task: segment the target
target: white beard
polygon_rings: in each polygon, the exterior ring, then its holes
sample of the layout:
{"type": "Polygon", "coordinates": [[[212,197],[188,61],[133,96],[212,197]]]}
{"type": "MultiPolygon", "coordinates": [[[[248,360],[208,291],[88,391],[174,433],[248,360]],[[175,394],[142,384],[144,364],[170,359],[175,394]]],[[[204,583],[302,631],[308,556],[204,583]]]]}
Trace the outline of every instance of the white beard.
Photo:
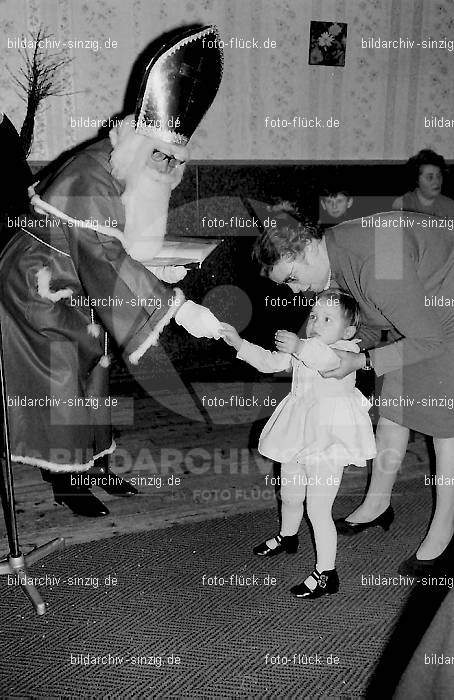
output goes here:
{"type": "Polygon", "coordinates": [[[137,133],[131,126],[131,122],[126,118],[118,129],[111,131],[110,138],[114,147],[111,155],[112,175],[126,184],[121,198],[125,208],[125,248],[129,255],[140,262],[150,261],[162,248],[166,229],[168,210],[171,192],[181,179],[183,167],[169,172],[159,172],[157,168],[166,169],[166,163],[157,163],[155,168],[150,160],[151,153],[161,145],[161,141],[137,133]]]}
{"type": "Polygon", "coordinates": [[[149,175],[150,168],[145,167],[140,173],[132,187],[127,186],[122,196],[122,200],[124,204],[126,217],[125,234],[125,244],[128,254],[135,259],[144,262],[149,261],[159,253],[163,245],[166,229],[169,203],[171,191],[170,185],[159,182],[149,175]]]}

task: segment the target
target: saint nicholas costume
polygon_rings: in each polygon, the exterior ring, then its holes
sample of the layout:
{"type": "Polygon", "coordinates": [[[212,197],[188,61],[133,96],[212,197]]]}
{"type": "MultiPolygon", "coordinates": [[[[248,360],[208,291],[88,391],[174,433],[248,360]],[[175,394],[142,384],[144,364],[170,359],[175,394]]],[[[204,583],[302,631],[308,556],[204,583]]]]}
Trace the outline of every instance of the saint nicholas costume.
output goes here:
{"type": "MultiPolygon", "coordinates": [[[[157,344],[161,333],[174,317],[186,328],[183,310],[207,318],[208,310],[186,301],[181,291],[162,281],[141,262],[129,255],[123,232],[127,224],[127,209],[124,202],[125,184],[112,173],[111,157],[114,147],[107,137],[72,156],[61,168],[36,186],[32,200],[35,210],[20,217],[16,232],[0,258],[1,315],[12,461],[31,465],[58,474],[88,471],[97,460],[115,451],[110,417],[108,373],[110,336],[130,364],[134,365],[157,344]],[[144,305],[143,299],[155,301],[144,305]]],[[[218,35],[214,26],[180,35],[153,57],[146,69],[137,105],[135,130],[138,134],[159,138],[161,142],[186,144],[214,98],[222,76],[222,55],[219,48],[207,48],[218,35]]],[[[197,336],[218,337],[215,332],[198,331],[197,336]]]]}

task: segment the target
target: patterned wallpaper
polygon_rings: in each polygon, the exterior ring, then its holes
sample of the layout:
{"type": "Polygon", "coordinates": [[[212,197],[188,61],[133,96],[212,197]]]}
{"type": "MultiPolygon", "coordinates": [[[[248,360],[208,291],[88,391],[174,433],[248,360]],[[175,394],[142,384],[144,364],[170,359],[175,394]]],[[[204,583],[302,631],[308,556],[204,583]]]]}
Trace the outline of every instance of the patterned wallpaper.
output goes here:
{"type": "MultiPolygon", "coordinates": [[[[62,56],[74,58],[62,74],[69,95],[49,98],[38,115],[31,159],[46,160],[75,144],[95,135],[98,129],[78,126],[78,118],[107,119],[122,108],[126,85],[134,61],[147,44],[165,31],[193,22],[217,23],[224,41],[247,39],[276,41],[276,48],[225,48],[225,74],[216,102],[193,138],[193,157],[200,159],[286,160],[387,159],[405,160],[422,147],[432,147],[449,158],[454,159],[454,127],[426,126],[431,117],[454,119],[454,90],[453,71],[454,3],[450,0],[0,0],[2,35],[1,60],[18,76],[21,61],[14,43],[24,33],[45,24],[65,47],[59,49],[62,56]],[[345,68],[308,64],[310,20],[347,22],[348,28],[345,68]],[[293,126],[293,117],[320,119],[321,124],[330,118],[339,120],[338,128],[293,126]],[[403,40],[400,48],[364,48],[369,40],[403,40]],[[290,126],[278,128],[272,126],[278,118],[292,121],[290,126]],[[83,48],[69,48],[70,41],[83,41],[83,48]],[[439,41],[430,48],[424,42],[439,41]],[[105,45],[116,40],[117,48],[105,45]]],[[[6,70],[0,72],[1,107],[19,129],[26,111],[6,70]]]]}

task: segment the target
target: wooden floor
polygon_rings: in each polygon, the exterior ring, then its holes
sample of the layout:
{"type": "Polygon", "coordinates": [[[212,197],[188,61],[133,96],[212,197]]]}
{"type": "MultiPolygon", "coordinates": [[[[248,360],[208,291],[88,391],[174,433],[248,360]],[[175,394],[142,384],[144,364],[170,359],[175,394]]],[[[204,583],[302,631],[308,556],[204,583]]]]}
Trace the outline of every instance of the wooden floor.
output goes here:
{"type": "MultiPolygon", "coordinates": [[[[251,433],[257,433],[257,408],[228,407],[207,409],[208,413],[204,421],[189,392],[162,389],[147,397],[125,396],[113,414],[118,449],[112,460],[113,471],[136,483],[141,494],[127,498],[115,498],[98,489],[92,489],[109,507],[110,515],[97,519],[74,516],[69,510],[54,503],[50,486],[42,480],[39,470],[23,465],[14,465],[15,492],[19,534],[24,552],[55,537],[63,536],[69,543],[84,542],[136,531],[166,527],[178,522],[197,521],[272,507],[276,505],[275,488],[270,482],[274,466],[252,447],[251,433]]],[[[414,480],[428,468],[427,449],[420,435],[409,448],[401,478],[414,480]]],[[[243,383],[224,383],[217,385],[211,381],[209,386],[202,383],[192,385],[198,397],[215,395],[226,398],[248,394],[243,383]]],[[[366,469],[348,468],[341,489],[361,496],[366,485],[366,469]]],[[[6,554],[7,546],[3,521],[0,528],[3,543],[0,547],[6,554]]],[[[128,393],[118,383],[115,394],[128,393]]],[[[281,386],[276,391],[282,395],[286,390],[281,386]]],[[[255,387],[255,393],[263,390],[255,387]]]]}

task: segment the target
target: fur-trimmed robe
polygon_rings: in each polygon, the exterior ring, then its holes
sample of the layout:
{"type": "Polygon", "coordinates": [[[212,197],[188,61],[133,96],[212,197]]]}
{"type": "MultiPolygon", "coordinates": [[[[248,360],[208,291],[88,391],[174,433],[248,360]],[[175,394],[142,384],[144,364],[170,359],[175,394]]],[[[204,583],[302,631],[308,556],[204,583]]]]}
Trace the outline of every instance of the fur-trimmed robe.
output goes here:
{"type": "MultiPolygon", "coordinates": [[[[71,225],[55,218],[27,214],[35,219],[34,225],[26,224],[17,231],[0,259],[0,306],[7,387],[12,460],[44,468],[54,472],[74,472],[88,470],[97,458],[114,451],[109,406],[104,405],[109,394],[108,373],[104,354],[104,329],[109,333],[131,363],[135,364],[149,348],[156,344],[160,333],[179,308],[183,293],[163,283],[141,264],[128,256],[119,240],[84,227],[71,225]],[[91,306],[79,305],[89,298],[91,306]]],[[[122,184],[111,176],[109,162],[111,143],[106,139],[89,147],[67,162],[54,177],[37,188],[42,199],[78,220],[95,219],[102,225],[110,217],[117,220],[119,230],[124,227],[124,210],[121,200],[122,184]]]]}

